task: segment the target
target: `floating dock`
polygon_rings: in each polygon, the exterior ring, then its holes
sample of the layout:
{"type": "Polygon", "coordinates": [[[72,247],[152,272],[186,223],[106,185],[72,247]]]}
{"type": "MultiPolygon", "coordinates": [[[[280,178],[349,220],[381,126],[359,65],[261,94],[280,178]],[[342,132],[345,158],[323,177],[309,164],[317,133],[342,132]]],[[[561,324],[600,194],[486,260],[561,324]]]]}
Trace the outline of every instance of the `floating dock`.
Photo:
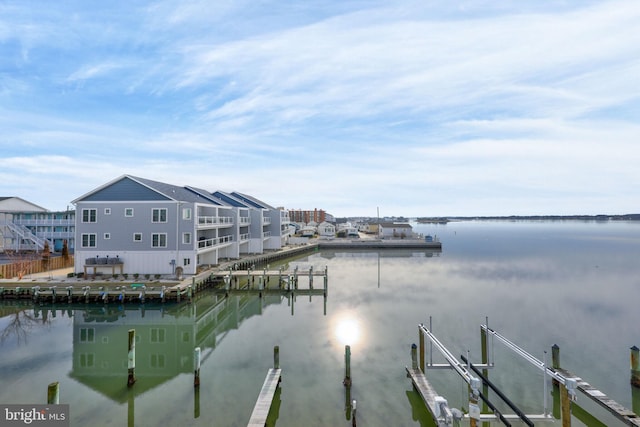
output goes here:
{"type": "Polygon", "coordinates": [[[281,380],[281,369],[273,368],[269,370],[264,382],[253,410],[247,427],[264,427],[266,424],[267,418],[278,386],[281,380]]]}

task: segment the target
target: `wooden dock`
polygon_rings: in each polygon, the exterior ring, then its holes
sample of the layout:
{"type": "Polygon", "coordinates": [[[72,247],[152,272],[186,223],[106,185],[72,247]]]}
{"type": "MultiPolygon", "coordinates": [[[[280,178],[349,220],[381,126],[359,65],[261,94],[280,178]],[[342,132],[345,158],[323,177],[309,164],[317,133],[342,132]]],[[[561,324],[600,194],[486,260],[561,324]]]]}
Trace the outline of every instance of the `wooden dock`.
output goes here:
{"type": "Polygon", "coordinates": [[[265,427],[267,419],[273,400],[275,394],[281,380],[281,369],[271,368],[268,372],[251,415],[248,425],[248,427],[265,427]]]}
{"type": "Polygon", "coordinates": [[[442,424],[445,418],[446,417],[437,417],[442,412],[441,405],[444,402],[446,406],[446,400],[437,394],[435,390],[428,381],[424,373],[418,368],[412,368],[406,367],[407,374],[411,379],[415,388],[421,396],[429,411],[435,424],[438,426],[447,424],[442,424]]]}
{"type": "Polygon", "coordinates": [[[556,373],[557,372],[567,379],[572,379],[576,381],[577,387],[584,395],[588,397],[605,409],[615,417],[626,425],[638,427],[640,426],[640,417],[632,411],[626,408],[607,396],[606,394],[592,386],[581,378],[562,368],[555,368],[556,373]]]}

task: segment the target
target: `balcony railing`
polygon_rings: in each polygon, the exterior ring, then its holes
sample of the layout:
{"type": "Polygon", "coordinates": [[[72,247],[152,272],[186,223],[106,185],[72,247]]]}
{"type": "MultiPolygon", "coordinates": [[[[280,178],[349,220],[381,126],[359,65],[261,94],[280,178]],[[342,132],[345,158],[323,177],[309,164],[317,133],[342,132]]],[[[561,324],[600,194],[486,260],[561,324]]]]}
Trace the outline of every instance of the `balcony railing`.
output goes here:
{"type": "Polygon", "coordinates": [[[241,241],[245,241],[250,239],[250,233],[244,233],[239,236],[239,240],[241,241]]]}
{"type": "Polygon", "coordinates": [[[198,226],[223,225],[232,225],[234,222],[232,217],[205,216],[198,216],[198,226]]]}
{"type": "Polygon", "coordinates": [[[265,232],[262,233],[264,239],[265,238],[271,237],[271,235],[272,233],[269,231],[265,232]]]}
{"type": "Polygon", "coordinates": [[[239,220],[240,224],[242,224],[247,225],[251,223],[251,218],[249,217],[240,217],[239,220]]]}
{"type": "Polygon", "coordinates": [[[264,217],[263,215],[263,223],[264,225],[268,225],[271,224],[271,218],[269,217],[264,217]]]}
{"type": "Polygon", "coordinates": [[[74,219],[55,219],[51,218],[39,219],[26,219],[14,218],[12,222],[19,225],[28,226],[72,226],[76,223],[74,219]]]}
{"type": "Polygon", "coordinates": [[[207,239],[198,241],[198,249],[202,249],[211,248],[221,245],[225,243],[228,243],[233,241],[233,236],[222,236],[220,237],[207,239]]]}

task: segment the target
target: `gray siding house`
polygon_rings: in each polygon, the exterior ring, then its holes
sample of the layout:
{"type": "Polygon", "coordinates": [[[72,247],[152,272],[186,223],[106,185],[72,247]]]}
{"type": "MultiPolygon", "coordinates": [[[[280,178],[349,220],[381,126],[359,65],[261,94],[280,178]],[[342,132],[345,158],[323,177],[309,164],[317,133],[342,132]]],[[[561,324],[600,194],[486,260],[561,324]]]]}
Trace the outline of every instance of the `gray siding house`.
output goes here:
{"type": "MultiPolygon", "coordinates": [[[[85,265],[104,267],[104,272],[112,273],[111,264],[117,264],[122,267],[122,272],[132,274],[190,275],[196,273],[198,266],[216,265],[223,259],[235,259],[246,253],[260,253],[266,249],[277,249],[281,247],[270,240],[264,245],[263,218],[274,216],[280,217],[280,213],[239,203],[234,204],[205,190],[192,187],[182,187],[128,175],[124,175],[72,201],[76,206],[76,235],[75,272],[83,271],[85,265]]],[[[276,242],[282,242],[279,235],[276,242]]]]}

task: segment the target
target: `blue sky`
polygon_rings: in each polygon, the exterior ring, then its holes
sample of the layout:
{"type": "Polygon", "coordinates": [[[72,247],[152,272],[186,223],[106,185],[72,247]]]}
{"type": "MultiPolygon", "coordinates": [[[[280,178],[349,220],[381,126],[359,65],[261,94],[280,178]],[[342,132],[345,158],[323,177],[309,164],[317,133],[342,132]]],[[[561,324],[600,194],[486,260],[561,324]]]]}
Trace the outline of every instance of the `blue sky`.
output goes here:
{"type": "Polygon", "coordinates": [[[337,216],[382,214],[412,216],[637,213],[640,199],[640,4],[636,1],[380,1],[186,0],[108,2],[0,0],[0,196],[17,196],[52,210],[65,209],[74,199],[124,174],[207,189],[246,192],[273,205],[296,209],[322,208],[337,216]]]}

